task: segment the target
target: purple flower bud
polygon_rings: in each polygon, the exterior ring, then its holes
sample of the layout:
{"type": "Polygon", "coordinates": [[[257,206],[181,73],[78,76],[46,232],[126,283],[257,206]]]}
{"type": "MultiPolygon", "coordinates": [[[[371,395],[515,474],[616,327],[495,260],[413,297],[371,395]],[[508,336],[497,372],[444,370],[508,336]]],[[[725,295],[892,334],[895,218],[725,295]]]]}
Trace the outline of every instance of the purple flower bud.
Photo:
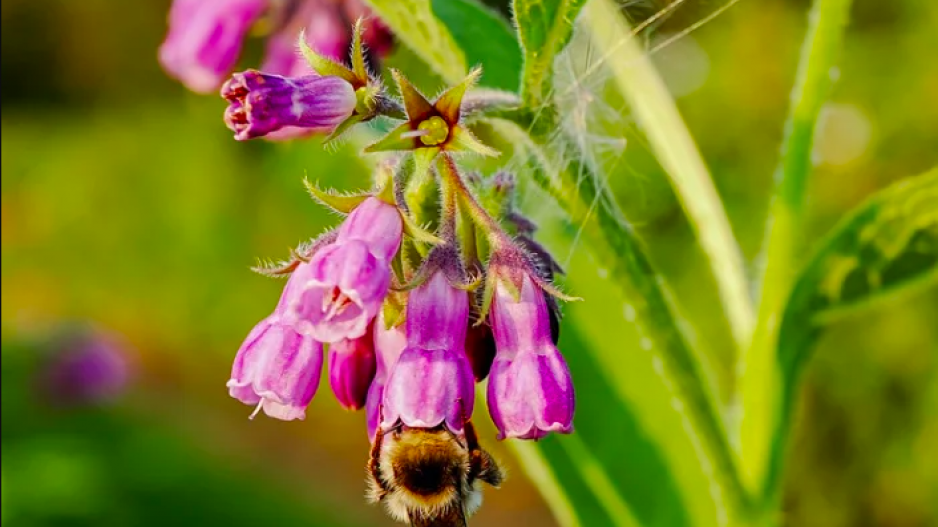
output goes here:
{"type": "Polygon", "coordinates": [[[466,350],[467,356],[472,366],[474,377],[477,382],[483,380],[488,374],[491,368],[495,356],[496,350],[495,343],[491,328],[488,324],[484,324],[476,325],[470,321],[466,341],[466,350]]]}
{"type": "Polygon", "coordinates": [[[537,439],[551,432],[568,433],[572,431],[575,399],[570,373],[562,356],[552,341],[549,313],[543,292],[529,275],[523,275],[517,299],[501,279],[496,284],[490,315],[497,351],[490,375],[488,390],[488,403],[491,416],[499,431],[499,438],[514,437],[524,439],[537,439]]]}
{"type": "Polygon", "coordinates": [[[297,77],[287,77],[261,73],[255,70],[235,74],[222,88],[221,95],[230,102],[225,112],[225,123],[235,134],[235,140],[245,140],[266,135],[286,127],[299,127],[321,133],[328,133],[352,114],[356,104],[355,89],[346,81],[337,77],[312,75],[297,77]]]}
{"type": "Polygon", "coordinates": [[[366,199],[352,211],[338,229],[337,243],[348,240],[361,240],[367,243],[372,253],[384,260],[389,261],[396,254],[400,244],[403,228],[403,223],[397,207],[376,197],[371,197],[366,199]]]}
{"type": "Polygon", "coordinates": [[[258,406],[251,418],[262,409],[268,416],[284,420],[304,419],[306,408],[318,388],[323,359],[323,345],[309,337],[300,334],[281,322],[280,315],[276,312],[255,326],[238,351],[232,370],[231,378],[227,384],[231,396],[246,404],[258,406]]]}
{"type": "Polygon", "coordinates": [[[464,350],[468,317],[468,293],[453,287],[441,272],[435,272],[428,280],[410,293],[407,306],[407,346],[390,372],[384,394],[382,427],[390,427],[400,422],[409,427],[432,428],[444,422],[452,433],[461,434],[464,429],[464,423],[471,415],[474,403],[474,385],[472,371],[464,350]]]}
{"type": "Polygon", "coordinates": [[[97,403],[111,400],[123,392],[128,382],[129,374],[128,358],[125,353],[126,345],[115,336],[98,331],[91,331],[86,333],[63,336],[43,370],[39,380],[43,392],[55,403],[66,405],[85,403],[97,403]]]}
{"type": "Polygon", "coordinates": [[[373,438],[377,429],[379,418],[379,408],[382,402],[385,386],[390,372],[393,368],[407,344],[405,329],[403,325],[387,328],[385,322],[383,313],[379,313],[374,325],[374,347],[376,355],[376,374],[367,394],[366,408],[368,432],[369,439],[373,438]]]}
{"type": "Polygon", "coordinates": [[[356,410],[364,407],[368,391],[376,372],[376,359],[372,332],[368,331],[364,336],[356,339],[345,339],[330,345],[329,350],[329,363],[330,385],[337,399],[342,406],[350,410],[356,410]]]}
{"type": "Polygon", "coordinates": [[[267,7],[267,0],[174,0],[169,15],[169,32],[159,51],[159,59],[166,72],[177,78],[193,91],[206,93],[216,90],[234,66],[240,53],[243,39],[251,26],[267,7]]]}
{"type": "Polygon", "coordinates": [[[300,288],[287,307],[286,320],[299,331],[322,342],[332,343],[344,339],[357,339],[365,334],[369,324],[378,312],[389,288],[391,276],[390,261],[400,245],[403,225],[398,208],[372,196],[351,212],[339,229],[335,243],[316,253],[307,266],[303,266],[293,273],[300,288]]]}

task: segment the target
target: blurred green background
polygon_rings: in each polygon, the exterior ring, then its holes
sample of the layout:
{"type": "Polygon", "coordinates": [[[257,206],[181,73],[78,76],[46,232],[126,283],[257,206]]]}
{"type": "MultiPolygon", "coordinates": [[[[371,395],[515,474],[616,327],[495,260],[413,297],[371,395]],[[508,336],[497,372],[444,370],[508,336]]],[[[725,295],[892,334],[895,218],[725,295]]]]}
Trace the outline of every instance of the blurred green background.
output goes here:
{"type": "MultiPolygon", "coordinates": [[[[247,421],[250,409],[228,398],[224,386],[234,352],[249,329],[273,308],[281,284],[248,272],[257,257],[278,257],[334,219],[309,201],[300,183],[304,175],[347,190],[366,183],[368,165],[356,156],[360,140],[324,152],[317,139],[286,144],[236,143],[221,122],[223,100],[190,94],[165,76],[155,61],[169,2],[121,2],[114,0],[13,0],[2,2],[2,518],[3,525],[391,525],[378,508],[364,505],[364,464],[368,448],[363,415],[343,412],[323,384],[304,422],[247,421]],[[133,375],[127,391],[112,403],[62,408],[40,397],[42,369],[51,350],[49,337],[71,322],[90,323],[123,336],[133,375]]],[[[788,465],[783,525],[814,526],[938,526],[938,292],[933,288],[839,324],[825,336],[808,375],[788,465]]],[[[922,0],[856,1],[833,96],[821,126],[811,193],[808,247],[852,206],[880,187],[928,168],[938,160],[938,30],[938,3],[922,0]]],[[[754,268],[808,1],[744,0],[711,23],[653,53],[710,167],[748,261],[754,268]]],[[[640,138],[632,137],[609,182],[678,296],[699,338],[713,353],[711,364],[725,395],[733,379],[725,328],[698,249],[667,183],[640,138]]],[[[521,201],[525,210],[545,220],[545,240],[569,268],[567,288],[588,300],[566,308],[563,349],[570,358],[582,411],[602,406],[603,388],[590,380],[589,346],[618,346],[622,354],[637,353],[633,328],[623,327],[621,303],[611,307],[601,262],[594,262],[576,239],[576,228],[551,218],[551,204],[534,192],[521,201]]],[[[547,507],[487,424],[483,436],[508,467],[510,479],[500,491],[488,491],[477,525],[553,525],[547,507]]],[[[614,469],[627,480],[630,462],[651,463],[638,443],[618,442],[624,428],[665,429],[677,421],[671,416],[610,424],[608,430],[583,430],[609,439],[596,448],[621,449],[622,463],[614,469]]],[[[718,2],[690,0],[671,17],[640,34],[651,48],[719,8],[718,2]]],[[[393,58],[431,94],[440,87],[403,49],[393,58]]],[[[637,21],[663,6],[649,1],[625,7],[637,21]]],[[[660,514],[657,525],[686,525],[687,516],[660,514]]],[[[597,136],[597,148],[621,152],[621,144],[597,136]]],[[[616,123],[634,137],[627,110],[616,123]]],[[[251,47],[244,63],[256,63],[258,48],[251,47]]],[[[569,61],[587,60],[575,48],[569,61]]]]}

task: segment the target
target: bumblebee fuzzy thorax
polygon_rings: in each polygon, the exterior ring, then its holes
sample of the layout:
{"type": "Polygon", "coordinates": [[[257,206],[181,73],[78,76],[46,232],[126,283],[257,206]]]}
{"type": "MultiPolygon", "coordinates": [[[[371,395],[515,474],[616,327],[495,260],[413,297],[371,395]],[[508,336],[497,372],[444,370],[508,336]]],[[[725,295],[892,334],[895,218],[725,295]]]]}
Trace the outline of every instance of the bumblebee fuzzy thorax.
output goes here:
{"type": "MultiPolygon", "coordinates": [[[[462,508],[470,505],[467,499],[474,489],[469,488],[467,477],[469,470],[469,455],[466,449],[450,432],[443,430],[409,429],[385,436],[380,455],[380,474],[390,491],[383,498],[391,515],[402,521],[409,521],[414,514],[430,517],[445,515],[448,509],[462,508]]],[[[382,496],[375,495],[376,500],[382,496]]]]}

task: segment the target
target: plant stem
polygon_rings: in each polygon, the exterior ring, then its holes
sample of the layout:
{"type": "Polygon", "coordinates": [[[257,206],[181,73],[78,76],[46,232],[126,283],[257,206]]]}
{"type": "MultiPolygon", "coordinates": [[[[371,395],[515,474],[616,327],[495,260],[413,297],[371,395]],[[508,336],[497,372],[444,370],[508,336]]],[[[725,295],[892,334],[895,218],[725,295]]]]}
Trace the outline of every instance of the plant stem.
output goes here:
{"type": "Polygon", "coordinates": [[[767,237],[762,256],[765,266],[762,278],[758,319],[751,347],[741,358],[738,366],[741,380],[739,391],[743,411],[740,422],[739,439],[744,481],[750,489],[761,494],[775,484],[765,480],[771,436],[777,417],[779,381],[776,363],[776,348],[779,324],[798,264],[796,258],[803,231],[802,226],[807,184],[812,167],[811,154],[818,115],[829,94],[832,84],[831,71],[841,44],[851,4],[851,0],[815,0],[810,13],[807,33],[802,49],[781,151],[781,159],[775,173],[775,186],[767,227],[767,237]]]}
{"type": "Polygon", "coordinates": [[[664,169],[696,235],[701,248],[707,257],[711,272],[716,282],[733,336],[739,350],[748,346],[754,322],[754,314],[741,253],[723,206],[704,162],[666,86],[646,53],[634,37],[630,27],[613,0],[594,0],[586,6],[583,20],[602,56],[600,60],[612,73],[617,86],[628,102],[632,113],[647,136],[651,149],[664,169]]]}

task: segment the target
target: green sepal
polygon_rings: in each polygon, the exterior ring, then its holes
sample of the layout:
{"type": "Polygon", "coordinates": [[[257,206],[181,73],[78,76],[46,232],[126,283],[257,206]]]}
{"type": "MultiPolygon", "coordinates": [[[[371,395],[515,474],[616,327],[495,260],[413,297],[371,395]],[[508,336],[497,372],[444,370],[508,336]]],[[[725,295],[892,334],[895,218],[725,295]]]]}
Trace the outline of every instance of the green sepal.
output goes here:
{"type": "Polygon", "coordinates": [[[299,34],[299,47],[304,58],[308,63],[312,69],[322,76],[335,76],[347,81],[355,87],[359,87],[363,84],[362,79],[357,76],[352,70],[341,64],[321,55],[311,48],[307,43],[305,35],[305,29],[299,34]]]}
{"type": "Polygon", "coordinates": [[[258,274],[271,277],[281,277],[290,275],[303,260],[294,258],[291,250],[291,257],[285,260],[275,261],[267,259],[267,260],[258,259],[256,264],[249,269],[258,274]]]}
{"type": "Polygon", "coordinates": [[[559,290],[557,287],[550,283],[541,279],[535,275],[532,275],[532,278],[535,282],[537,286],[541,288],[544,292],[553,297],[566,302],[582,301],[583,297],[577,297],[568,295],[559,290]]]}
{"type": "Polygon", "coordinates": [[[484,275],[480,273],[481,274],[469,275],[465,281],[461,283],[455,283],[451,282],[450,285],[457,289],[469,292],[475,291],[482,284],[484,279],[484,275]]]}
{"type": "Polygon", "coordinates": [[[464,209],[464,207],[459,207],[459,213],[456,232],[459,245],[461,251],[465,262],[473,263],[474,262],[481,262],[480,258],[477,243],[476,227],[470,216],[464,209]]]}
{"type": "Polygon", "coordinates": [[[362,44],[363,24],[363,20],[360,16],[356,21],[353,31],[352,52],[351,50],[352,69],[353,73],[360,79],[368,79],[368,74],[364,58],[364,53],[362,44]]]}
{"type": "Polygon", "coordinates": [[[480,141],[466,128],[460,125],[456,125],[451,128],[449,141],[446,145],[446,150],[452,152],[473,152],[485,156],[496,157],[500,155],[500,152],[484,144],[480,141]]]}
{"type": "Polygon", "coordinates": [[[498,278],[495,275],[490,269],[489,273],[486,276],[484,288],[482,296],[482,303],[479,308],[479,316],[473,326],[479,326],[486,322],[488,312],[490,311],[498,278]]]}
{"type": "Polygon", "coordinates": [[[403,251],[398,250],[394,257],[392,258],[391,262],[391,268],[394,274],[394,277],[397,283],[401,284],[406,282],[407,278],[405,273],[403,261],[403,251]]]}
{"type": "Polygon", "coordinates": [[[420,225],[411,218],[409,214],[401,212],[401,217],[403,221],[404,233],[406,234],[415,241],[428,244],[435,245],[442,243],[444,241],[420,225]]]}
{"type": "Polygon", "coordinates": [[[402,263],[405,277],[413,274],[421,267],[426,251],[418,248],[419,242],[411,238],[405,238],[402,242],[400,251],[402,256],[402,263]]]}
{"type": "Polygon", "coordinates": [[[406,303],[402,298],[403,295],[399,295],[391,292],[385,299],[382,305],[382,314],[384,322],[384,329],[388,330],[403,323],[406,317],[406,303]]]}
{"type": "Polygon", "coordinates": [[[308,262],[317,251],[330,244],[334,243],[338,232],[334,229],[330,229],[313,239],[300,244],[295,248],[289,248],[289,258],[277,261],[259,259],[257,264],[250,269],[259,274],[272,277],[281,277],[291,274],[301,263],[308,262]]]}
{"type": "Polygon", "coordinates": [[[454,125],[459,121],[462,102],[466,92],[476,84],[481,76],[482,72],[481,67],[475,67],[462,82],[457,85],[450,88],[438,97],[433,106],[436,110],[450,125],[454,125]]]}
{"type": "Polygon", "coordinates": [[[400,95],[404,103],[406,112],[409,120],[414,123],[418,123],[436,114],[437,112],[427,98],[398,70],[392,68],[391,71],[393,77],[399,88],[400,95]]]}
{"type": "Polygon", "coordinates": [[[337,139],[349,130],[355,125],[365,121],[365,116],[358,114],[353,114],[341,122],[324,140],[324,144],[328,144],[337,139]]]}
{"type": "Polygon", "coordinates": [[[304,178],[304,184],[313,199],[324,206],[341,213],[347,214],[353,210],[358,206],[366,199],[372,196],[368,193],[350,194],[343,194],[339,193],[334,190],[324,190],[319,188],[318,185],[312,183],[306,178],[304,178]]]}
{"type": "Polygon", "coordinates": [[[396,164],[386,162],[379,164],[375,171],[374,182],[375,191],[374,196],[391,205],[397,207],[401,210],[396,198],[394,176],[396,164]]]}
{"type": "Polygon", "coordinates": [[[364,148],[364,153],[371,153],[387,151],[403,151],[416,150],[420,146],[417,137],[410,137],[405,135],[413,132],[413,128],[409,122],[405,122],[394,129],[382,138],[364,148]]]}

